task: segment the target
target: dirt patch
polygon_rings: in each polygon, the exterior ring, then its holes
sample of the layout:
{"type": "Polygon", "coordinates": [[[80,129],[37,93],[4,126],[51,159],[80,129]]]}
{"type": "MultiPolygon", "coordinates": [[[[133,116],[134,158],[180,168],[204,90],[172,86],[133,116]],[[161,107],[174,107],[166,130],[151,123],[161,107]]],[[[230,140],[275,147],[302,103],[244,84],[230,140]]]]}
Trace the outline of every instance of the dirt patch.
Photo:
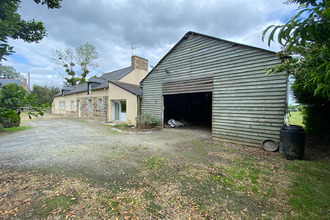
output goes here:
{"type": "MultiPolygon", "coordinates": [[[[108,127],[96,122],[52,116],[27,122],[31,129],[1,136],[0,151],[0,218],[44,218],[53,219],[72,218],[165,219],[277,219],[283,219],[296,216],[296,212],[290,204],[290,194],[288,193],[292,186],[292,178],[298,173],[286,168],[294,162],[287,160],[276,152],[269,152],[256,148],[218,142],[211,139],[209,132],[200,130],[178,129],[165,129],[145,134],[130,134],[114,132],[108,127]]],[[[306,151],[306,158],[311,161],[315,160],[313,151],[308,147],[306,151]]],[[[324,152],[323,159],[328,157],[328,151],[324,152]]]]}

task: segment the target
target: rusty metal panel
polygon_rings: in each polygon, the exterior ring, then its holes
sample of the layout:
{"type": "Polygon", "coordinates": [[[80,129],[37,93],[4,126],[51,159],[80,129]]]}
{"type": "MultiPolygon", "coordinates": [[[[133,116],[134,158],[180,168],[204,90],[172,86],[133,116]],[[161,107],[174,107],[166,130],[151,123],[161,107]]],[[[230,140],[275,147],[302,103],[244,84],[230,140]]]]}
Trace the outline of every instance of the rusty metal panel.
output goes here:
{"type": "Polygon", "coordinates": [[[274,53],[264,50],[198,34],[190,34],[176,45],[161,61],[143,82],[143,98],[141,104],[141,112],[154,114],[161,122],[163,111],[163,95],[185,93],[200,91],[212,92],[213,99],[212,114],[212,136],[217,139],[254,146],[259,146],[263,140],[268,138],[278,141],[280,129],[283,123],[286,100],[286,84],[287,80],[285,74],[266,75],[266,69],[280,63],[280,59],[274,53]]]}

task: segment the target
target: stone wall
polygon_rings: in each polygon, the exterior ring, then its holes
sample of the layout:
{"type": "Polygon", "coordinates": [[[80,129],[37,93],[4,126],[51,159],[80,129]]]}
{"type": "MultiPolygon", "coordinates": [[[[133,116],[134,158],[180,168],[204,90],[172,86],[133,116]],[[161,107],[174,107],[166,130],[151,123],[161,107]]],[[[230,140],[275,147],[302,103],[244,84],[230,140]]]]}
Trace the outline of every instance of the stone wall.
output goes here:
{"type": "Polygon", "coordinates": [[[85,97],[77,98],[76,101],[76,109],[77,109],[73,116],[79,117],[78,116],[79,112],[78,107],[79,109],[78,103],[79,99],[81,103],[81,117],[84,118],[92,119],[101,121],[105,121],[106,113],[106,100],[107,100],[105,96],[99,96],[97,97],[85,97]],[[99,102],[100,98],[102,101],[102,108],[99,108],[99,102]],[[91,104],[92,108],[90,112],[89,105],[89,100],[91,100],[92,106],[91,104]]]}

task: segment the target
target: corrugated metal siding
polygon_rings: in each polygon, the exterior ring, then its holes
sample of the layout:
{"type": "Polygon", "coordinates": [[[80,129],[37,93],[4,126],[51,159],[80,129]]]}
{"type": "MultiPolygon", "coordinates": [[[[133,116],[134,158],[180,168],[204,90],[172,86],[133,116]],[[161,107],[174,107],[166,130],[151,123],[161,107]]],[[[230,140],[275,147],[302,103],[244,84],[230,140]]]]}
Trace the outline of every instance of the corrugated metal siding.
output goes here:
{"type": "Polygon", "coordinates": [[[198,34],[196,35],[190,35],[179,43],[146,78],[143,82],[143,98],[141,104],[141,112],[154,114],[159,120],[162,120],[163,99],[162,88],[165,84],[165,93],[170,92],[166,87],[168,81],[180,80],[189,77],[206,77],[213,74],[213,104],[212,129],[213,137],[233,142],[237,142],[255,146],[259,146],[264,139],[269,138],[279,141],[279,132],[282,125],[286,98],[286,78],[284,74],[270,75],[265,75],[265,69],[280,63],[280,60],[271,52],[225,41],[209,38],[198,34]],[[170,73],[164,72],[166,68],[170,73]]]}

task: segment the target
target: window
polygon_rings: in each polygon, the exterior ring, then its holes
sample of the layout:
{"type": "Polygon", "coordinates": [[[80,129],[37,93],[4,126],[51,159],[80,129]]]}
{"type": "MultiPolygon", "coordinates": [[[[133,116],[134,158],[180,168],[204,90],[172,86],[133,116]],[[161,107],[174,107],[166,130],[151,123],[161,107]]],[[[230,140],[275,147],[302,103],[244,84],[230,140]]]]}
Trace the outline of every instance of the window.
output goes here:
{"type": "Polygon", "coordinates": [[[91,113],[92,109],[92,100],[90,98],[88,101],[89,110],[91,113]]]}
{"type": "Polygon", "coordinates": [[[102,99],[99,99],[98,101],[98,105],[99,109],[102,109],[102,99]]]}
{"type": "Polygon", "coordinates": [[[71,110],[74,111],[74,101],[71,101],[71,110]]]}
{"type": "Polygon", "coordinates": [[[59,102],[59,110],[63,109],[62,108],[62,104],[60,100],[59,102]]]}
{"type": "Polygon", "coordinates": [[[64,100],[62,104],[63,110],[65,110],[65,102],[64,100]]]}
{"type": "Polygon", "coordinates": [[[86,94],[91,95],[92,93],[92,84],[90,83],[88,83],[88,93],[86,94]]]}
{"type": "Polygon", "coordinates": [[[121,104],[121,111],[122,113],[126,113],[126,101],[122,101],[120,102],[121,104]]]}

